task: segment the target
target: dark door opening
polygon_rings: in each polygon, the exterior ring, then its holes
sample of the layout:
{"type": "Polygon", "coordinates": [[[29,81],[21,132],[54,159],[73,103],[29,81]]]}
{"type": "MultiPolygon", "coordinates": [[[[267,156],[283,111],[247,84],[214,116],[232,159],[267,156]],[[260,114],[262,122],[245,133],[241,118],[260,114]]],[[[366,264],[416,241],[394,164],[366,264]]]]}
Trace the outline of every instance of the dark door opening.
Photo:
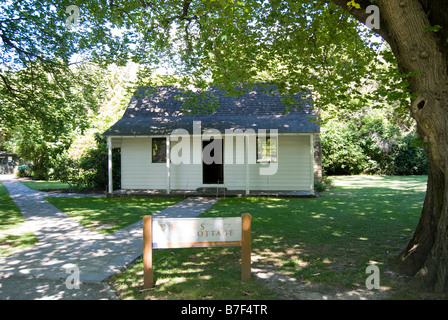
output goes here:
{"type": "Polygon", "coordinates": [[[223,139],[210,139],[210,141],[203,141],[203,184],[224,184],[223,163],[223,139]]]}

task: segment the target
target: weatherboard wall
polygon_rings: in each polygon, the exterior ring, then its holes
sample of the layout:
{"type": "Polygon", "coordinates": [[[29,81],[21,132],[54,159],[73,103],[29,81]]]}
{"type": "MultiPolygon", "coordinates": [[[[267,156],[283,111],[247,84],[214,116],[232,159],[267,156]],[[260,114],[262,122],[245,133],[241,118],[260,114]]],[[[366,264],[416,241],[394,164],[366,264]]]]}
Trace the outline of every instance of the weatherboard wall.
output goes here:
{"type": "MultiPolygon", "coordinates": [[[[265,191],[277,190],[294,191],[309,191],[313,183],[313,155],[310,145],[312,140],[308,134],[291,134],[287,135],[280,135],[278,141],[278,169],[274,175],[260,175],[260,167],[269,165],[257,163],[247,165],[245,153],[238,149],[234,141],[232,150],[234,156],[231,163],[226,162],[226,154],[224,154],[224,184],[219,186],[231,190],[246,190],[247,186],[250,190],[265,191]]],[[[166,163],[152,163],[151,154],[151,137],[121,137],[121,189],[167,189],[168,181],[168,171],[166,163]]],[[[176,164],[170,163],[169,190],[196,190],[197,188],[211,186],[202,183],[202,164],[194,164],[193,158],[199,156],[193,154],[194,148],[190,149],[190,164],[176,164]]],[[[224,153],[229,152],[226,148],[226,139],[224,136],[224,153]]],[[[179,142],[171,141],[171,149],[179,142]]]]}

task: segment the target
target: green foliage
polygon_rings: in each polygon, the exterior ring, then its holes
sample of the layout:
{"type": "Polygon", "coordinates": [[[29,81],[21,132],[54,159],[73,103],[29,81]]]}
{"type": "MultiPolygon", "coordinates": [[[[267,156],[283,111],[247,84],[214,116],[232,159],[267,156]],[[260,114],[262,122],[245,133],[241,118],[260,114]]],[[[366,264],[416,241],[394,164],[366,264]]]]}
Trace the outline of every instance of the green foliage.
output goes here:
{"type": "Polygon", "coordinates": [[[104,228],[98,228],[98,233],[107,233],[111,234],[142,219],[144,215],[154,214],[182,200],[181,198],[158,197],[143,197],[139,198],[133,197],[94,198],[86,197],[49,197],[45,199],[87,227],[95,230],[97,226],[109,226],[104,228]]]}
{"type": "MultiPolygon", "coordinates": [[[[78,175],[75,180],[77,186],[83,186],[93,188],[99,188],[106,189],[108,185],[108,149],[106,139],[97,134],[96,137],[97,147],[92,149],[88,150],[86,155],[82,157],[79,163],[79,169],[78,175]]],[[[114,149],[112,155],[113,161],[116,165],[113,171],[113,184],[115,188],[119,188],[121,179],[120,162],[121,158],[119,149],[114,149]]]]}
{"type": "Polygon", "coordinates": [[[319,192],[322,192],[334,188],[333,179],[325,174],[323,174],[321,182],[315,183],[315,190],[319,192]]]}
{"type": "MultiPolygon", "coordinates": [[[[62,157],[55,167],[53,178],[70,184],[74,189],[95,188],[106,190],[108,185],[108,149],[106,139],[98,133],[95,135],[96,145],[94,148],[87,150],[86,154],[79,159],[72,159],[66,154],[62,157]]],[[[112,159],[113,165],[113,185],[114,189],[119,188],[121,183],[121,164],[120,166],[121,157],[119,149],[113,149],[112,159]]]]}
{"type": "MultiPolygon", "coordinates": [[[[403,118],[409,104],[410,95],[407,81],[402,81],[417,74],[403,75],[398,69],[395,57],[383,42],[371,31],[361,25],[345,10],[331,1],[306,0],[176,1],[81,1],[28,0],[4,2],[0,6],[0,28],[4,50],[0,58],[0,135],[9,139],[8,149],[13,149],[30,162],[33,175],[37,178],[69,176],[80,185],[104,185],[98,172],[93,169],[94,159],[103,162],[101,147],[95,146],[93,136],[116,119],[114,112],[107,115],[101,111],[111,101],[118,76],[99,67],[113,64],[124,66],[131,60],[142,65],[138,83],[159,84],[177,82],[184,87],[193,84],[201,90],[213,84],[236,95],[235,84],[267,82],[275,85],[288,102],[288,96],[303,91],[312,92],[315,105],[320,111],[331,110],[341,113],[355,112],[367,105],[382,109],[387,102],[395,108],[394,117],[403,118]],[[79,28],[67,29],[65,22],[68,16],[65,10],[70,5],[77,5],[81,11],[79,28]],[[175,74],[154,79],[152,71],[162,65],[169,67],[175,74]],[[79,137],[89,137],[88,143],[78,148],[79,137]],[[78,178],[69,171],[76,167],[80,174],[78,178]],[[88,145],[96,150],[86,154],[88,145]]],[[[333,172],[392,172],[389,153],[385,152],[383,142],[393,145],[393,138],[376,123],[361,124],[354,122],[346,128],[334,125],[324,133],[335,138],[323,141],[331,156],[323,160],[333,172]]],[[[201,105],[194,112],[216,108],[215,101],[211,98],[199,101],[201,105]]],[[[194,104],[198,103],[185,95],[184,101],[194,104]]],[[[440,29],[437,25],[427,30],[436,32],[440,29]]]]}
{"type": "MultiPolygon", "coordinates": [[[[7,88],[0,86],[0,96],[8,100],[6,107],[11,109],[0,113],[0,117],[4,116],[5,123],[8,127],[9,139],[5,144],[8,149],[16,153],[23,159],[29,162],[32,176],[37,179],[50,179],[50,170],[56,163],[64,151],[68,149],[75,136],[81,133],[89,126],[88,117],[89,113],[95,113],[104,99],[105,92],[103,79],[104,70],[92,65],[81,65],[68,71],[67,75],[58,80],[54,79],[47,82],[33,79],[40,82],[32,86],[39,89],[31,94],[23,91],[23,95],[31,95],[30,100],[22,101],[15,92],[9,92],[7,88]],[[20,108],[31,108],[40,114],[32,114],[25,112],[20,108]],[[65,82],[62,88],[60,81],[65,82]],[[19,115],[13,115],[16,111],[19,115]],[[73,85],[68,82],[74,81],[73,85]]],[[[21,91],[26,88],[22,76],[28,76],[28,71],[21,70],[14,73],[18,86],[22,86],[21,91]]],[[[35,70],[34,77],[42,77],[42,79],[52,79],[45,72],[39,73],[35,70]]]]}
{"type": "Polygon", "coordinates": [[[432,32],[439,32],[442,28],[443,30],[443,26],[437,25],[433,25],[435,26],[424,27],[423,30],[427,32],[431,31],[432,32]]]}
{"type": "Polygon", "coordinates": [[[400,140],[395,149],[394,160],[395,174],[402,175],[410,175],[408,174],[417,175],[428,174],[428,159],[425,151],[422,146],[416,146],[412,143],[417,139],[416,134],[411,133],[404,137],[400,140]]]}
{"type": "MultiPolygon", "coordinates": [[[[58,159],[53,167],[54,171],[51,178],[64,181],[71,184],[73,188],[77,189],[86,188],[99,188],[104,190],[108,186],[107,157],[108,150],[105,138],[100,136],[106,129],[120,118],[132,94],[132,85],[139,68],[134,64],[129,64],[124,67],[120,67],[113,65],[109,67],[100,82],[100,84],[104,89],[103,101],[98,102],[97,112],[92,112],[87,118],[89,126],[83,133],[74,137],[69,148],[65,152],[60,154],[58,159]]],[[[113,189],[120,188],[120,149],[113,149],[113,189]]]]}
{"type": "Polygon", "coordinates": [[[348,174],[358,174],[364,171],[364,164],[368,161],[363,151],[358,143],[359,137],[358,133],[353,125],[347,126],[340,123],[329,123],[322,131],[321,137],[322,153],[322,166],[326,173],[331,175],[348,174]]]}
{"type": "Polygon", "coordinates": [[[322,131],[321,139],[323,156],[322,165],[325,172],[331,175],[344,175],[365,173],[378,174],[398,174],[402,175],[427,174],[428,164],[425,150],[421,147],[411,145],[416,138],[415,132],[402,133],[398,126],[387,122],[384,117],[378,116],[363,116],[359,119],[353,118],[346,123],[333,121],[326,124],[322,131]]]}

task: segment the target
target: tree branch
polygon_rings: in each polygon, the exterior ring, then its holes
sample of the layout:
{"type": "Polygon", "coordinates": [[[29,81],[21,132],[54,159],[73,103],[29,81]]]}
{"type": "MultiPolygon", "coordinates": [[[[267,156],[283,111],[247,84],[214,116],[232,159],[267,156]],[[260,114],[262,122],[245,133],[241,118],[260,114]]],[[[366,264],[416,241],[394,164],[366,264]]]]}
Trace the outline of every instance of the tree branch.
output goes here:
{"type": "Polygon", "coordinates": [[[34,113],[28,107],[28,101],[27,101],[15,93],[16,92],[17,92],[21,94],[23,93],[17,90],[12,87],[10,82],[9,81],[4,75],[0,74],[0,78],[1,78],[5,85],[7,90],[13,98],[20,102],[20,104],[28,113],[34,117],[34,113]]]}
{"type": "MultiPolygon", "coordinates": [[[[360,5],[360,8],[353,7],[349,8],[348,4],[351,2],[347,0],[331,0],[332,2],[340,7],[349,13],[357,20],[363,24],[366,24],[367,18],[371,15],[366,12],[366,8],[371,5],[377,5],[376,1],[374,2],[367,0],[355,0],[356,3],[360,5]]],[[[388,29],[387,24],[380,15],[380,29],[371,29],[376,33],[392,46],[394,46],[393,40],[390,36],[388,29]]]]}
{"type": "Polygon", "coordinates": [[[426,13],[430,22],[431,26],[437,26],[435,25],[441,26],[441,30],[436,32],[436,36],[438,36],[440,41],[440,45],[444,52],[448,52],[448,2],[445,0],[419,0],[419,1],[426,13]]]}
{"type": "MultiPolygon", "coordinates": [[[[16,45],[2,32],[0,35],[0,37],[5,45],[6,45],[10,47],[16,51],[19,55],[22,54],[28,57],[29,61],[31,58],[35,58],[39,60],[43,63],[50,64],[62,67],[66,65],[59,63],[58,62],[43,58],[42,56],[25,50],[21,48],[16,45]]],[[[1,27],[1,22],[0,25],[0,30],[3,31],[1,27]]]]}

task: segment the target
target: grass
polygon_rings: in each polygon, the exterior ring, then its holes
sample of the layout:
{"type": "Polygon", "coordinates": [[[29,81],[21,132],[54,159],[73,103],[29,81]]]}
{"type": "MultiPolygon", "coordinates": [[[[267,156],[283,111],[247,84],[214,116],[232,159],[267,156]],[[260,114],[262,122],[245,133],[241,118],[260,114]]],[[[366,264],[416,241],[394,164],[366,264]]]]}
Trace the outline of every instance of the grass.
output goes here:
{"type": "Polygon", "coordinates": [[[36,236],[31,232],[26,232],[18,234],[0,234],[0,256],[5,256],[26,248],[31,247],[38,243],[36,236]]]}
{"type": "Polygon", "coordinates": [[[38,241],[34,234],[29,232],[18,233],[13,230],[18,228],[25,220],[11,198],[6,188],[3,184],[0,184],[0,202],[1,206],[0,215],[0,256],[4,256],[12,253],[17,250],[26,248],[35,245],[38,241]]]}
{"type": "MultiPolygon", "coordinates": [[[[403,284],[389,274],[392,259],[397,256],[410,239],[419,219],[426,188],[426,177],[394,177],[357,176],[334,178],[336,188],[315,199],[279,198],[224,198],[200,216],[205,217],[217,217],[238,216],[246,211],[252,215],[252,254],[254,265],[269,266],[304,282],[338,290],[365,289],[366,268],[370,263],[379,266],[381,273],[381,288],[395,291],[403,284]]],[[[156,288],[148,291],[142,290],[142,261],[138,260],[125,272],[114,277],[111,283],[121,298],[138,299],[272,299],[277,294],[284,297],[281,286],[271,292],[257,280],[243,285],[239,280],[240,273],[239,248],[198,249],[155,250],[154,257],[156,288]]]]}
{"type": "MultiPolygon", "coordinates": [[[[370,264],[376,264],[380,270],[380,284],[382,288],[400,294],[391,297],[416,298],[416,294],[399,292],[404,283],[403,279],[391,276],[392,262],[409,241],[419,220],[426,189],[426,176],[399,177],[367,176],[334,177],[335,189],[324,192],[320,198],[271,198],[255,197],[222,199],[200,217],[216,217],[239,216],[246,211],[252,215],[252,254],[254,267],[267,267],[296,278],[299,282],[318,286],[324,290],[342,290],[365,289],[366,267],[370,264]]],[[[254,278],[249,283],[240,283],[240,247],[227,248],[155,249],[153,260],[155,273],[156,288],[143,290],[143,260],[138,259],[124,271],[110,279],[110,285],[122,299],[165,299],[178,300],[215,299],[238,300],[289,298],[285,284],[278,282],[273,286],[254,278]]],[[[111,233],[140,219],[143,215],[152,213],[180,200],[163,198],[47,198],[55,206],[94,229],[107,225],[100,232],[111,233]]]]}
{"type": "MultiPolygon", "coordinates": [[[[240,248],[222,248],[218,249],[210,248],[199,248],[172,251],[168,250],[157,250],[154,255],[154,263],[157,267],[156,278],[158,282],[157,296],[150,295],[152,299],[238,299],[274,299],[275,295],[262,285],[254,282],[242,284],[240,280],[240,267],[238,261],[240,254],[240,248]]],[[[156,197],[132,198],[49,198],[45,199],[84,225],[101,233],[112,233],[139,220],[145,215],[152,214],[181,200],[177,198],[156,197]]],[[[116,290],[120,291],[120,286],[126,288],[121,294],[121,298],[144,299],[148,298],[148,291],[141,290],[142,284],[141,259],[128,269],[129,273],[121,275],[121,279],[116,282],[116,290]],[[129,279],[126,277],[130,277],[136,282],[138,287],[136,291],[128,290],[129,279]]]]}
{"type": "Polygon", "coordinates": [[[33,190],[64,190],[69,189],[72,187],[67,183],[56,181],[35,180],[29,180],[25,181],[21,181],[21,183],[33,190]]]}
{"type": "Polygon", "coordinates": [[[151,300],[273,300],[277,299],[276,294],[256,280],[245,283],[240,282],[241,272],[239,260],[241,249],[236,247],[228,248],[199,248],[155,250],[153,254],[154,277],[156,282],[156,288],[143,290],[143,267],[142,258],[138,259],[125,271],[113,277],[109,282],[120,299],[151,300]]]}
{"type": "Polygon", "coordinates": [[[19,210],[11,198],[6,188],[3,184],[0,184],[0,201],[1,205],[0,216],[0,230],[9,229],[25,221],[19,210]]]}
{"type": "Polygon", "coordinates": [[[59,209],[75,219],[85,226],[104,234],[110,234],[138,221],[145,215],[150,215],[155,213],[182,200],[179,198],[155,197],[129,198],[94,198],[76,197],[70,198],[48,197],[45,199],[51,203],[59,209]]]}

